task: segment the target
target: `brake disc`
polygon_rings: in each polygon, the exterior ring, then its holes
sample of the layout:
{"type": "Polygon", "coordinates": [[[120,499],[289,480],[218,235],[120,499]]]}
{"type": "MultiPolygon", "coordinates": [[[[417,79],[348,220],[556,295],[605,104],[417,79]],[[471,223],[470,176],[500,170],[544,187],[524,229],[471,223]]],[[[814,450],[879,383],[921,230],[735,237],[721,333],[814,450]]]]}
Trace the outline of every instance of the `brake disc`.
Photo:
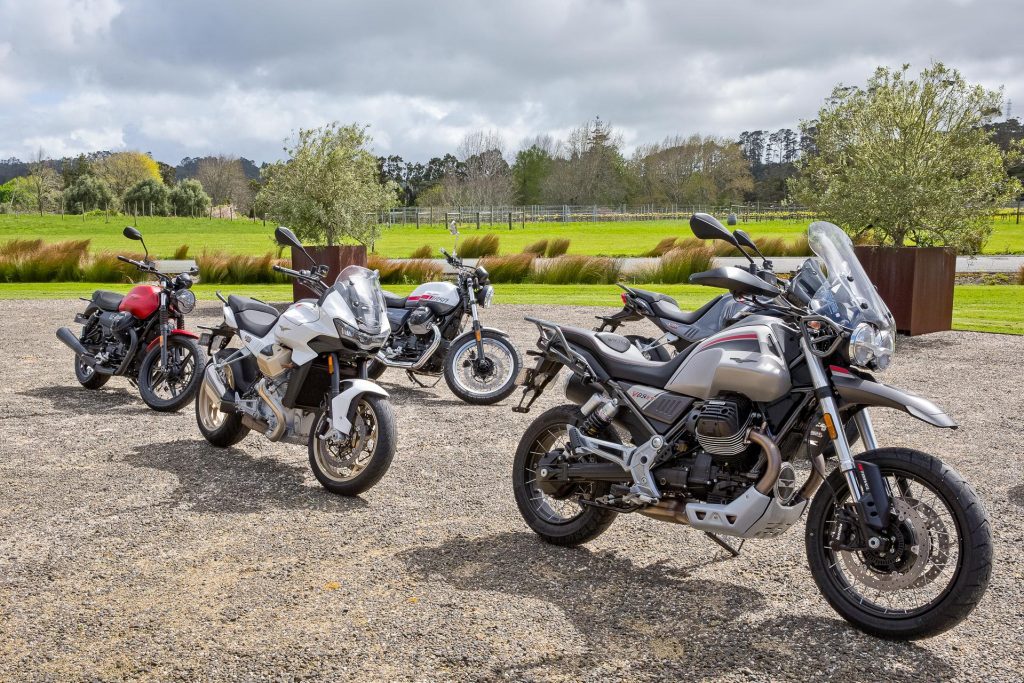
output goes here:
{"type": "Polygon", "coordinates": [[[931,535],[929,531],[929,520],[921,510],[911,505],[908,501],[914,499],[893,499],[893,515],[896,519],[896,526],[908,525],[913,537],[913,543],[903,548],[903,552],[912,554],[913,558],[909,565],[901,568],[894,567],[889,571],[871,569],[861,552],[840,551],[845,566],[853,577],[865,585],[882,592],[895,591],[918,586],[920,580],[922,586],[935,577],[925,579],[932,551],[931,535]]]}

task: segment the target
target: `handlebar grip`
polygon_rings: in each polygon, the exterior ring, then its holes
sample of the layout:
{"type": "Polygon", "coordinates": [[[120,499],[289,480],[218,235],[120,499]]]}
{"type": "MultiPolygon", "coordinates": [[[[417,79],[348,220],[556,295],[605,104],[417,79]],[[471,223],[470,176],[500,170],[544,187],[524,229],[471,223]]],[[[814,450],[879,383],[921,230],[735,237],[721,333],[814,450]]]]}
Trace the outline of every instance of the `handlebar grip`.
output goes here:
{"type": "Polygon", "coordinates": [[[135,261],[127,257],[125,257],[121,255],[117,255],[117,259],[123,262],[133,264],[137,263],[135,261]]]}
{"type": "Polygon", "coordinates": [[[286,272],[287,269],[284,268],[277,264],[273,264],[272,266],[272,270],[278,272],[286,272]]]}

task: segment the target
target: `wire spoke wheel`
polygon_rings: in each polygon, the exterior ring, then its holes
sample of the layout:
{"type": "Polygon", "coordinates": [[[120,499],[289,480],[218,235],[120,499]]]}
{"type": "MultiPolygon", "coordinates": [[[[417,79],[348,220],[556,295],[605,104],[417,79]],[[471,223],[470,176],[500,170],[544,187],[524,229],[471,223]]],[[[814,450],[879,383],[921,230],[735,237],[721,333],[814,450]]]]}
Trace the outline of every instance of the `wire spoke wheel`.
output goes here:
{"type": "Polygon", "coordinates": [[[486,395],[504,388],[508,382],[512,380],[515,369],[515,356],[506,343],[485,336],[482,340],[483,356],[479,356],[476,340],[469,340],[454,352],[455,356],[453,362],[454,370],[453,381],[466,393],[478,395],[486,395]]]}
{"type": "Polygon", "coordinates": [[[591,484],[574,484],[570,490],[561,492],[558,496],[549,495],[540,488],[537,481],[537,472],[541,459],[551,451],[561,448],[568,442],[568,425],[553,425],[541,432],[531,445],[527,462],[525,483],[528,488],[529,500],[537,515],[546,522],[553,524],[568,524],[581,516],[585,509],[578,501],[581,496],[589,496],[593,493],[591,484]]]}
{"type": "Polygon", "coordinates": [[[355,478],[368,467],[376,451],[379,434],[379,419],[371,403],[361,399],[356,408],[352,429],[348,437],[335,441],[324,436],[330,431],[330,422],[326,413],[322,413],[316,431],[314,446],[314,456],[321,471],[331,480],[337,482],[347,482],[355,478]]]}

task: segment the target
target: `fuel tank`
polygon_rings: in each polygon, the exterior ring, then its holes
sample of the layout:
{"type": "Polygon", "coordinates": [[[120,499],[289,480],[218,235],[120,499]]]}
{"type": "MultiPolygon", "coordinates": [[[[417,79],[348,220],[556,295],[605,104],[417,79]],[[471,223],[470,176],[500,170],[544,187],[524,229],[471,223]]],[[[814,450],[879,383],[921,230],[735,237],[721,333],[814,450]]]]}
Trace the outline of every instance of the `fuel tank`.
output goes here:
{"type": "Polygon", "coordinates": [[[424,305],[437,315],[443,315],[450,312],[460,305],[459,289],[453,284],[448,282],[428,282],[419,286],[409,295],[405,304],[405,309],[414,309],[424,305]]]}
{"type": "Polygon", "coordinates": [[[144,284],[135,286],[123,299],[119,306],[119,311],[127,312],[139,319],[146,319],[159,308],[161,287],[154,285],[144,284]]]}
{"type": "Polygon", "coordinates": [[[725,392],[739,393],[756,402],[773,402],[788,393],[792,385],[789,371],[773,329],[769,324],[746,324],[726,329],[704,340],[691,352],[664,388],[674,393],[708,400],[725,392]]]}

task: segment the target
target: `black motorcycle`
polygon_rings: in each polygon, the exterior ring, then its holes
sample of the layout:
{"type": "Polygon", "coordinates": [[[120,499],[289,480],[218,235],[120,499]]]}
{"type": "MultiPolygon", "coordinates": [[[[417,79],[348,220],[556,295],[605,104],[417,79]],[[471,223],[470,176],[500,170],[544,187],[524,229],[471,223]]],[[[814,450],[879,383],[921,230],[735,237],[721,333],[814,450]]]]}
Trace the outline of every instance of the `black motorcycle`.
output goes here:
{"type": "MultiPolygon", "coordinates": [[[[454,394],[468,403],[482,405],[497,403],[511,394],[522,363],[520,355],[505,331],[481,326],[478,309],[490,306],[494,292],[485,267],[465,265],[455,252],[451,254],[442,249],[446,262],[456,270],[454,282],[430,282],[420,285],[406,298],[384,291],[393,334],[368,367],[368,375],[376,380],[388,367],[404,369],[411,380],[425,387],[417,375],[443,377],[454,394]],[[471,330],[462,332],[467,317],[471,322],[471,330]]],[[[457,241],[458,231],[454,221],[449,228],[457,241]]]]}
{"type": "MultiPolygon", "coordinates": [[[[750,310],[750,304],[727,293],[718,296],[694,311],[682,310],[672,296],[617,283],[624,291],[621,295],[623,307],[621,311],[605,316],[598,316],[599,323],[594,332],[615,332],[625,323],[646,319],[655,325],[663,334],[656,338],[639,335],[624,335],[648,360],[667,361],[674,355],[707,338],[735,322],[750,310]]],[[[749,260],[748,272],[768,281],[777,282],[771,262],[761,252],[747,233],[738,229],[733,232],[740,253],[749,260]],[[741,247],[752,249],[763,261],[759,267],[741,247]]]]}
{"type": "Polygon", "coordinates": [[[75,375],[80,384],[87,389],[100,389],[113,376],[124,376],[138,386],[143,401],[152,409],[165,412],[176,411],[193,399],[199,386],[205,361],[195,334],[184,329],[184,315],[192,312],[197,299],[190,289],[196,280],[198,269],[172,276],[159,272],[149,258],[141,233],[130,225],[123,230],[124,237],[142,242],[146,255],[142,262],[122,256],[116,258],[156,278],[157,282],[138,284],[126,295],[104,290],[95,290],[84,312],[75,316],[74,322],[83,326],[82,335],[76,335],[66,326],[57,330],[56,337],[75,352],[75,375]]]}

